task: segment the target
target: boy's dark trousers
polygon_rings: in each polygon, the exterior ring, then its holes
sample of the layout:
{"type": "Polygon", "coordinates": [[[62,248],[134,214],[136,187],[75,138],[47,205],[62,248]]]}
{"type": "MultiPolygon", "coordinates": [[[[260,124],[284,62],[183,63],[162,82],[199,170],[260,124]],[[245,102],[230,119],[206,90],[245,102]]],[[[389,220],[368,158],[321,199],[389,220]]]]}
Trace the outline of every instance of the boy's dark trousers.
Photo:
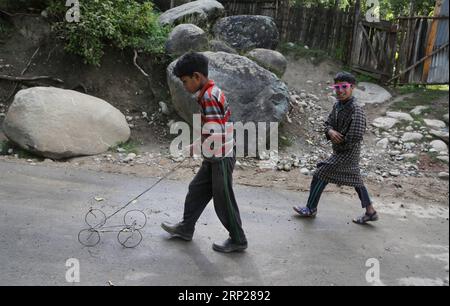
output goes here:
{"type": "Polygon", "coordinates": [[[186,197],[185,204],[183,221],[181,224],[185,232],[190,233],[194,232],[196,223],[209,202],[213,199],[216,213],[224,227],[229,231],[232,241],[239,244],[247,242],[243,229],[239,211],[233,190],[232,183],[232,175],[236,161],[235,157],[227,157],[222,160],[212,162],[204,160],[200,169],[189,186],[189,191],[186,197]]]}

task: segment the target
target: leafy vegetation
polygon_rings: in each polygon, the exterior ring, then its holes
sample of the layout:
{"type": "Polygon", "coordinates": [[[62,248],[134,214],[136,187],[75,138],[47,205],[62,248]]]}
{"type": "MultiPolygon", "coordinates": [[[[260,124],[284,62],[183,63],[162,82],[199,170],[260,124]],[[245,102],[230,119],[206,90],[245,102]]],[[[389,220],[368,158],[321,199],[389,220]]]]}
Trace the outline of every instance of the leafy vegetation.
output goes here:
{"type": "Polygon", "coordinates": [[[164,44],[171,29],[160,26],[158,22],[158,15],[151,1],[119,0],[102,0],[80,1],[80,22],[67,22],[64,17],[68,9],[63,1],[51,0],[48,9],[49,16],[56,22],[54,28],[60,37],[66,41],[66,51],[83,56],[86,63],[99,66],[106,47],[113,46],[122,49],[129,48],[138,49],[157,56],[164,54],[164,44]]]}
{"type": "Polygon", "coordinates": [[[11,142],[6,140],[7,141],[4,141],[0,142],[0,155],[10,155],[9,150],[11,149],[13,153],[13,154],[17,154],[18,158],[25,159],[33,159],[42,160],[43,158],[39,156],[33,154],[33,153],[23,149],[17,146],[11,142]]]}
{"type": "MultiPolygon", "coordinates": [[[[381,18],[384,20],[391,20],[399,16],[407,16],[410,12],[410,8],[411,0],[378,0],[380,4],[380,9],[379,7],[381,18]]],[[[337,4],[342,8],[356,2],[353,0],[291,0],[292,5],[312,6],[321,5],[327,7],[333,7],[337,4]]],[[[419,15],[430,15],[433,13],[435,5],[435,0],[416,0],[414,6],[415,4],[414,14],[419,15]]],[[[363,14],[370,8],[368,0],[361,0],[361,8],[363,14]]]]}
{"type": "Polygon", "coordinates": [[[118,144],[115,146],[110,148],[109,151],[115,152],[119,149],[123,150],[123,153],[132,153],[139,154],[138,148],[139,144],[138,143],[131,140],[126,141],[128,142],[123,142],[118,144]]]}

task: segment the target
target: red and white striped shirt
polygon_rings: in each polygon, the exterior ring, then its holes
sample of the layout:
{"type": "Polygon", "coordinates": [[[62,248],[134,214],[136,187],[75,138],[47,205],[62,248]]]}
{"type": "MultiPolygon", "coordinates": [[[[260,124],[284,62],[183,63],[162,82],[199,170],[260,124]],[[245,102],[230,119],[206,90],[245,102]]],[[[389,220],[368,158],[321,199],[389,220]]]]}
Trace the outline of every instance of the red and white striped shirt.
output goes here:
{"type": "Polygon", "coordinates": [[[220,159],[224,157],[231,157],[233,153],[234,142],[233,131],[234,133],[233,125],[229,122],[231,115],[231,110],[224,94],[220,88],[216,86],[213,80],[209,80],[202,89],[198,97],[198,102],[201,108],[202,136],[201,140],[202,144],[202,152],[204,157],[209,160],[213,160],[220,159]]]}

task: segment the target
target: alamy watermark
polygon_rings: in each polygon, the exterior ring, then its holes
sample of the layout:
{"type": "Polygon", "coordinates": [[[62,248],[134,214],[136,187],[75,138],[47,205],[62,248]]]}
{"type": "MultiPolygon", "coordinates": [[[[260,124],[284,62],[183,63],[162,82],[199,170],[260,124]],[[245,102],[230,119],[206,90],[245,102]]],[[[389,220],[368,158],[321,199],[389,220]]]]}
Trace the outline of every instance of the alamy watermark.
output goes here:
{"type": "Polygon", "coordinates": [[[368,0],[366,4],[369,8],[366,13],[365,17],[367,22],[379,22],[381,21],[380,10],[380,4],[378,0],[368,0]]]}
{"type": "Polygon", "coordinates": [[[66,0],[66,2],[65,6],[70,8],[66,11],[65,20],[70,23],[76,22],[76,23],[80,22],[81,15],[80,10],[80,4],[79,0],[66,0]]]}
{"type": "Polygon", "coordinates": [[[69,258],[68,260],[67,258],[65,265],[67,268],[65,276],[66,282],[71,283],[79,283],[80,281],[80,263],[78,259],[74,258],[69,258]]]}
{"type": "Polygon", "coordinates": [[[171,143],[170,148],[170,152],[172,156],[190,156],[201,155],[207,158],[215,158],[229,157],[233,155],[236,157],[258,157],[264,154],[268,155],[272,152],[278,152],[278,122],[229,122],[222,124],[214,122],[202,124],[200,114],[193,114],[192,129],[186,122],[176,122],[170,125],[170,133],[178,135],[171,143]]]}
{"type": "Polygon", "coordinates": [[[365,265],[368,269],[369,268],[366,272],[365,278],[367,283],[374,286],[384,286],[383,282],[381,281],[381,277],[380,262],[378,259],[374,258],[370,258],[366,261],[365,265]]]}

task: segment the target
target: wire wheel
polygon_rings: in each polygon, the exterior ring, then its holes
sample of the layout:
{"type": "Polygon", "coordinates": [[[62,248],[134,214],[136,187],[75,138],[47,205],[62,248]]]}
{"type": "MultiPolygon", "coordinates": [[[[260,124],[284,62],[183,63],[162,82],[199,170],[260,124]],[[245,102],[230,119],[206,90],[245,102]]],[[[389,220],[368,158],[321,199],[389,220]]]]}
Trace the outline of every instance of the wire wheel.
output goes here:
{"type": "Polygon", "coordinates": [[[134,230],[126,227],[120,231],[119,232],[117,238],[119,242],[123,247],[128,248],[134,248],[138,246],[141,242],[143,238],[142,233],[138,230],[134,230]]]}
{"type": "Polygon", "coordinates": [[[99,228],[105,225],[106,221],[106,216],[104,212],[98,209],[90,209],[85,216],[85,222],[89,227],[93,229],[95,228],[99,228]]]}
{"type": "Polygon", "coordinates": [[[93,247],[97,245],[100,241],[100,235],[98,231],[91,228],[92,229],[85,229],[79,232],[78,237],[78,241],[83,245],[87,247],[93,247]]]}
{"type": "Polygon", "coordinates": [[[145,213],[143,211],[139,210],[129,210],[124,216],[124,223],[126,226],[131,228],[135,230],[139,230],[145,227],[145,226],[147,222],[147,217],[145,213]]]}

